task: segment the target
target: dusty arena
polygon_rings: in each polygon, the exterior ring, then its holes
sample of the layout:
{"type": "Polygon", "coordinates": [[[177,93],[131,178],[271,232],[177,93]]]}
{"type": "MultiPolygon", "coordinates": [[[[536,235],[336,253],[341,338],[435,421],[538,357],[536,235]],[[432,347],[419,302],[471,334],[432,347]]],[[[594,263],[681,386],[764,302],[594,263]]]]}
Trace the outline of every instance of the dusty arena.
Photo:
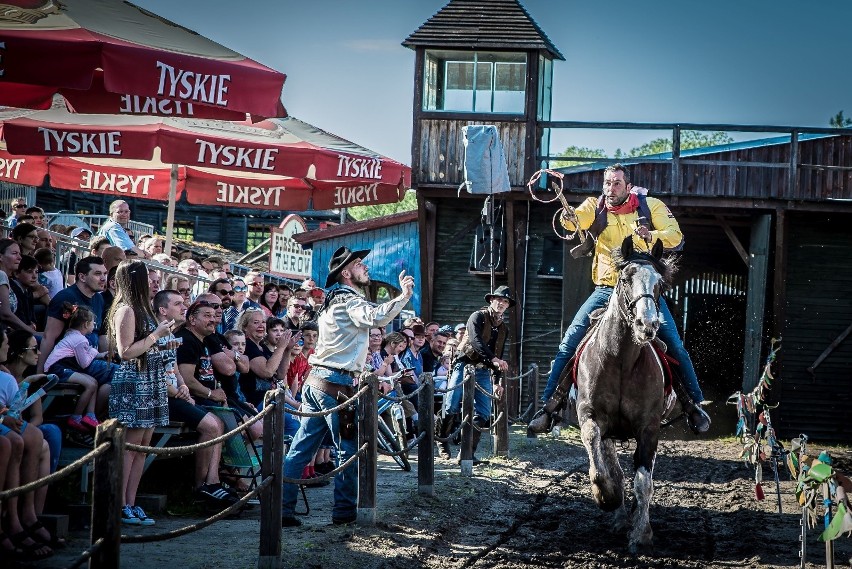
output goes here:
{"type": "MultiPolygon", "coordinates": [[[[415,462],[412,472],[403,472],[386,457],[379,459],[378,522],[375,528],[330,526],[332,487],[308,490],[311,512],[302,528],[283,530],[283,567],[303,568],[340,567],[368,568],[567,567],[799,567],[799,514],[789,476],[782,476],[783,515],[776,512],[775,484],[765,481],[766,500],[756,502],[751,477],[754,472],[737,459],[742,448],[732,439],[701,440],[689,437],[661,441],[655,474],[656,491],[651,508],[655,547],[651,554],[629,556],[626,535],[609,532],[610,515],[597,510],[588,490],[587,459],[575,429],[566,430],[557,438],[527,439],[519,426],[512,429],[511,456],[476,468],[474,478],[461,477],[456,463],[436,459],[435,497],[418,496],[415,462]]],[[[256,567],[260,513],[256,509],[188,536],[164,542],[121,546],[122,567],[180,567],[184,569],[256,567]]],[[[819,530],[808,531],[808,567],[824,566],[824,546],[817,541],[819,530]]],[[[160,515],[156,527],[137,531],[161,531],[187,525],[198,518],[160,515]]],[[[852,540],[842,537],[835,542],[837,566],[850,566],[852,540]]],[[[75,557],[72,547],[36,567],[64,567],[75,557]]],[[[840,465],[850,466],[850,450],[835,448],[831,450],[840,465]]],[[[74,532],[73,545],[86,544],[86,532],[74,532]]],[[[630,468],[630,448],[620,452],[625,469],[630,468]]]]}

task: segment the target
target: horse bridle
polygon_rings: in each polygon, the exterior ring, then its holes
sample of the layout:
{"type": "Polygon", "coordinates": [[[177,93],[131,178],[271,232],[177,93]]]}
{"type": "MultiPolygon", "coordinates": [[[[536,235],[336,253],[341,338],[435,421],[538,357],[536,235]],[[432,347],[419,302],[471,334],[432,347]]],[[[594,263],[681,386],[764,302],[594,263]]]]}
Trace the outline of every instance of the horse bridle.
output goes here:
{"type": "MultiPolygon", "coordinates": [[[[644,293],[630,300],[625,300],[623,307],[621,302],[616,303],[622,315],[628,322],[632,322],[636,318],[635,309],[636,304],[643,298],[650,298],[654,303],[658,317],[660,314],[659,295],[644,293]]],[[[626,290],[622,284],[622,280],[619,276],[614,293],[618,295],[618,300],[621,301],[622,293],[626,290]]],[[[651,266],[650,264],[639,261],[633,261],[632,263],[651,266]]],[[[628,296],[625,292],[624,297],[628,296]]]]}

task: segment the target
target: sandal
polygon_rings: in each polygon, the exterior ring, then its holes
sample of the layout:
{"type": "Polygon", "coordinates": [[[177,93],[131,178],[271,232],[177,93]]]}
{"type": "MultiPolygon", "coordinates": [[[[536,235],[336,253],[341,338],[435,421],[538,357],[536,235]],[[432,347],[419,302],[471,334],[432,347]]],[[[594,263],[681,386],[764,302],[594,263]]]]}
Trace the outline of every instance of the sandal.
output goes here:
{"type": "Polygon", "coordinates": [[[22,551],[22,557],[32,560],[40,560],[48,558],[54,555],[54,551],[48,546],[38,542],[32,538],[26,530],[10,535],[9,538],[14,545],[22,551]],[[30,544],[25,544],[26,539],[30,541],[30,544]]]}
{"type": "Polygon", "coordinates": [[[54,549],[66,548],[67,544],[66,540],[63,538],[58,538],[50,533],[40,521],[37,521],[30,525],[22,524],[25,531],[29,533],[31,538],[35,541],[54,549]],[[45,530],[50,536],[49,540],[36,533],[40,530],[45,530]]]}
{"type": "Polygon", "coordinates": [[[4,557],[9,556],[12,558],[18,558],[22,556],[23,552],[11,539],[8,535],[1,531],[0,532],[0,544],[8,542],[12,547],[8,548],[0,546],[0,551],[2,551],[4,557]]]}

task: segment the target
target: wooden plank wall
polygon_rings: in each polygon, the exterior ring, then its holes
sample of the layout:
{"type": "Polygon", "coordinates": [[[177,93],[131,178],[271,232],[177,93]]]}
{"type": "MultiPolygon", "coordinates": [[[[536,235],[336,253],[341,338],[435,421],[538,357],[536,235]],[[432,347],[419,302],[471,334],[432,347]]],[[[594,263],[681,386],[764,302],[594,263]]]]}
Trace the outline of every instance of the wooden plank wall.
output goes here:
{"type": "Polygon", "coordinates": [[[418,240],[418,229],[416,221],[317,241],[313,244],[312,275],[318,285],[324,286],[328,273],[328,264],[334,252],[340,247],[344,245],[353,250],[371,249],[365,261],[369,268],[371,280],[386,283],[398,290],[399,284],[398,275],[403,270],[414,277],[416,284],[410,307],[419,315],[422,293],[421,288],[420,251],[418,240]]]}
{"type": "Polygon", "coordinates": [[[813,377],[807,370],[823,352],[852,322],[852,263],[847,262],[852,254],[852,214],[819,215],[789,213],[788,259],[786,280],[787,292],[786,318],[776,384],[780,390],[780,408],[773,413],[775,427],[783,438],[794,437],[803,432],[816,441],[847,443],[852,439],[852,424],[849,420],[849,405],[852,381],[852,338],[847,338],[817,367],[813,377]]]}
{"type": "MultiPolygon", "coordinates": [[[[437,213],[436,224],[435,280],[432,304],[432,320],[444,324],[454,325],[465,322],[472,312],[486,305],[484,295],[490,292],[490,276],[486,274],[469,274],[470,255],[474,239],[475,224],[480,218],[483,201],[479,199],[453,198],[436,198],[437,213]]],[[[506,277],[498,275],[496,281],[497,287],[506,283],[506,277]]]]}
{"type": "MultiPolygon", "coordinates": [[[[833,199],[852,199],[852,170],[807,166],[814,165],[849,166],[852,162],[852,137],[845,136],[800,141],[799,149],[798,187],[792,191],[788,186],[788,170],[784,168],[682,164],[682,195],[689,196],[769,199],[817,200],[833,199]]],[[[789,143],[703,155],[684,159],[764,162],[783,165],[789,163],[789,143]]],[[[650,189],[652,194],[671,194],[671,163],[629,165],[633,183],[650,189]]],[[[569,174],[565,178],[565,187],[573,190],[599,192],[602,177],[600,170],[569,174]]]]}
{"type": "Polygon", "coordinates": [[[526,126],[524,122],[491,122],[460,120],[449,120],[421,119],[420,124],[419,171],[413,173],[415,178],[412,185],[435,184],[446,184],[458,186],[464,181],[463,169],[464,159],[463,126],[478,124],[493,124],[497,127],[507,160],[511,186],[524,186],[527,181],[524,177],[524,170],[526,126]]]}

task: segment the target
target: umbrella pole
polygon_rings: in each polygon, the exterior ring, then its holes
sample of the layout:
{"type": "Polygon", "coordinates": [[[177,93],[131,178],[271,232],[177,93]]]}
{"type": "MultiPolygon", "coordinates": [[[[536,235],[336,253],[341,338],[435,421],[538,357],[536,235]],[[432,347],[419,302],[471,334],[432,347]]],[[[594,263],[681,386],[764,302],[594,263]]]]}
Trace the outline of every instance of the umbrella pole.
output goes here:
{"type": "Polygon", "coordinates": [[[164,251],[165,254],[169,255],[171,254],[174,220],[175,211],[176,195],[178,176],[178,164],[171,164],[170,184],[168,202],[164,251]]]}

